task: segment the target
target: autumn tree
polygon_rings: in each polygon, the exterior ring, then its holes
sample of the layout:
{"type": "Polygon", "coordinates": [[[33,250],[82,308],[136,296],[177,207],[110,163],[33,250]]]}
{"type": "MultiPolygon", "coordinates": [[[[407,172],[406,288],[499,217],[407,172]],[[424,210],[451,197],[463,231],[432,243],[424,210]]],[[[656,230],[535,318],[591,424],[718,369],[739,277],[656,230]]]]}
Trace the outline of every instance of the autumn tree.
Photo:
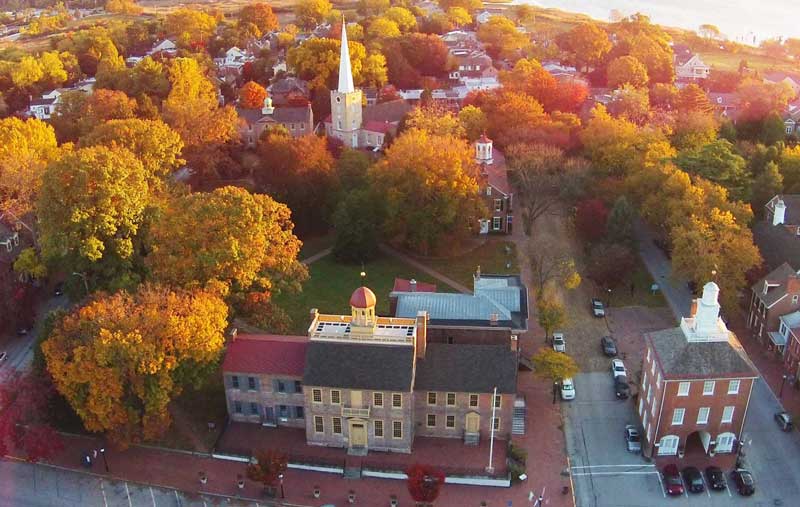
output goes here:
{"type": "Polygon", "coordinates": [[[635,241],[634,223],[636,212],[628,200],[625,196],[620,196],[614,203],[608,215],[606,223],[607,238],[610,243],[626,245],[633,245],[635,241]]]}
{"type": "Polygon", "coordinates": [[[0,405],[3,409],[0,413],[0,454],[6,456],[13,450],[19,450],[25,453],[28,461],[35,462],[48,459],[58,454],[64,448],[61,436],[51,427],[48,420],[50,405],[54,392],[52,384],[42,374],[13,372],[0,375],[0,405]]]}
{"type": "Polygon", "coordinates": [[[414,30],[417,26],[417,20],[413,13],[406,8],[399,6],[392,6],[383,13],[383,17],[392,21],[397,25],[401,32],[406,33],[414,30]]]}
{"type": "Polygon", "coordinates": [[[226,305],[218,293],[208,290],[185,291],[145,284],[134,293],[122,291],[109,295],[101,293],[84,306],[75,310],[58,322],[42,346],[47,368],[57,389],[79,416],[88,432],[104,433],[116,445],[124,447],[132,443],[156,440],[170,427],[169,404],[185,388],[204,383],[216,366],[223,349],[228,313],[226,305]]]}
{"type": "Polygon", "coordinates": [[[607,76],[608,86],[613,89],[618,88],[623,85],[628,84],[634,87],[641,87],[648,84],[648,79],[647,68],[640,62],[635,57],[627,55],[614,59],[608,64],[607,71],[607,76]]]}
{"type": "Polygon", "coordinates": [[[452,7],[447,10],[446,14],[451,23],[457,27],[463,26],[472,23],[472,17],[468,11],[461,7],[452,7]]]}
{"type": "Polygon", "coordinates": [[[539,325],[545,332],[545,343],[555,330],[560,328],[567,323],[567,315],[566,310],[561,300],[557,297],[553,291],[548,290],[537,296],[536,306],[537,308],[537,321],[539,325]]]}
{"type": "Polygon", "coordinates": [[[396,38],[382,42],[382,52],[386,58],[386,65],[389,81],[399,88],[423,88],[423,76],[440,77],[446,76],[449,54],[447,48],[440,38],[434,35],[415,33],[408,33],[396,38]]]}
{"type": "Polygon", "coordinates": [[[295,15],[297,24],[302,27],[308,29],[312,29],[326,19],[330,13],[333,7],[329,0],[300,0],[295,7],[295,15]]]}
{"type": "Polygon", "coordinates": [[[77,141],[98,125],[108,120],[135,118],[137,109],[137,104],[135,100],[129,97],[122,91],[102,89],[97,89],[90,96],[78,91],[67,92],[62,95],[60,104],[51,119],[51,123],[61,141],[77,141]]]}
{"type": "Polygon", "coordinates": [[[59,152],[55,135],[52,127],[37,119],[22,120],[18,118],[6,118],[0,120],[0,213],[9,212],[20,219],[33,210],[38,194],[43,173],[47,164],[58,156],[59,152]]]}
{"type": "Polygon", "coordinates": [[[142,13],[143,9],[132,0],[106,0],[105,9],[108,12],[130,15],[138,15],[142,13]]]}
{"type": "Polygon", "coordinates": [[[358,0],[357,5],[357,12],[362,16],[366,17],[379,16],[389,9],[391,4],[389,0],[358,0]]]}
{"type": "Polygon", "coordinates": [[[410,495],[417,505],[421,507],[425,506],[431,507],[440,494],[441,489],[445,483],[445,474],[439,469],[430,465],[414,464],[409,467],[406,471],[407,479],[406,483],[410,495]]]}
{"type": "Polygon", "coordinates": [[[465,133],[465,135],[468,141],[473,142],[477,140],[487,129],[487,121],[485,113],[481,109],[471,105],[467,105],[460,110],[458,114],[458,118],[465,133]]]}
{"type": "Polygon", "coordinates": [[[722,305],[729,311],[733,311],[737,303],[739,291],[747,285],[746,272],[760,264],[762,260],[759,250],[754,244],[751,230],[744,224],[737,222],[732,213],[716,208],[712,208],[700,215],[692,215],[683,223],[678,225],[671,230],[672,254],[672,266],[676,273],[693,281],[700,287],[713,279],[720,287],[722,305]]]}
{"type": "Polygon", "coordinates": [[[486,51],[494,58],[511,58],[521,50],[529,45],[528,37],[516,29],[515,23],[505,16],[500,15],[496,15],[489,18],[488,22],[483,24],[478,28],[477,35],[479,40],[487,46],[486,51]]]}
{"type": "Polygon", "coordinates": [[[793,95],[793,91],[784,83],[775,84],[767,83],[752,78],[742,81],[736,92],[739,108],[739,119],[744,122],[763,121],[770,113],[783,111],[786,105],[793,95]]]}
{"type": "Polygon", "coordinates": [[[292,211],[295,224],[302,233],[324,231],[328,227],[332,210],[333,200],[337,193],[339,184],[332,155],[328,150],[326,139],[315,136],[305,136],[294,138],[284,131],[267,132],[258,145],[258,151],[262,156],[262,164],[254,171],[254,178],[259,187],[288,205],[292,211]]]}
{"type": "Polygon", "coordinates": [[[239,106],[246,109],[262,109],[264,102],[268,95],[266,89],[259,84],[252,81],[248,81],[241,88],[239,92],[239,106]]]}
{"type": "Polygon", "coordinates": [[[478,194],[477,171],[472,150],[466,141],[450,136],[437,136],[422,130],[412,129],[400,135],[387,150],[385,156],[370,171],[373,182],[386,207],[386,217],[383,228],[388,237],[417,252],[426,253],[436,251],[445,245],[450,245],[467,237],[475,230],[484,211],[484,206],[478,194]]]}
{"type": "Polygon", "coordinates": [[[249,464],[247,468],[247,477],[254,481],[262,483],[264,487],[273,490],[275,484],[278,480],[278,476],[286,471],[288,466],[288,456],[285,452],[270,449],[263,451],[255,452],[255,461],[249,464]]]}
{"type": "Polygon", "coordinates": [[[458,117],[450,111],[442,107],[432,105],[430,106],[418,107],[409,112],[406,117],[404,122],[405,128],[423,130],[433,135],[440,136],[445,136],[464,137],[465,131],[458,117]]]}
{"type": "MultiPolygon", "coordinates": [[[[335,87],[338,77],[339,59],[341,44],[340,40],[315,38],[307,41],[303,44],[289,49],[287,56],[287,64],[299,77],[309,81],[309,88],[322,87],[330,89],[335,87]]],[[[349,40],[348,45],[354,82],[357,86],[372,81],[381,86],[386,83],[386,61],[383,55],[375,53],[368,56],[365,47],[360,43],[349,40]]]]}
{"type": "Polygon", "coordinates": [[[56,263],[66,271],[83,273],[99,285],[117,286],[130,284],[125,280],[129,273],[134,252],[134,241],[143,219],[144,210],[148,200],[147,176],[141,162],[128,150],[120,147],[93,146],[70,152],[48,166],[44,173],[37,206],[43,257],[51,263],[56,263]]]}
{"type": "Polygon", "coordinates": [[[126,120],[111,120],[98,125],[87,135],[80,140],[80,147],[86,147],[100,145],[106,146],[113,150],[124,148],[131,152],[142,164],[146,174],[146,179],[148,186],[151,190],[161,189],[170,175],[184,163],[181,157],[183,143],[178,133],[160,120],[124,119],[126,120]]]}
{"type": "Polygon", "coordinates": [[[577,25],[567,32],[558,37],[557,42],[560,48],[568,54],[571,61],[580,69],[588,71],[590,67],[596,67],[611,49],[611,43],[607,33],[595,23],[586,22],[577,25]]]}
{"type": "Polygon", "coordinates": [[[627,278],[635,267],[636,258],[630,247],[620,244],[603,243],[595,246],[590,251],[586,264],[586,275],[599,286],[605,288],[611,288],[619,286],[620,283],[627,278]]]}
{"type": "Polygon", "coordinates": [[[693,83],[690,83],[678,92],[676,100],[676,106],[679,112],[684,114],[692,112],[710,113],[714,111],[714,107],[710,102],[707,95],[700,87],[693,83]]]}
{"type": "Polygon", "coordinates": [[[718,139],[695,151],[681,152],[674,161],[678,166],[691,174],[695,174],[723,186],[730,191],[734,198],[741,199],[747,198],[749,193],[749,176],[746,172],[746,161],[735,150],[734,146],[726,140],[718,139]]]}
{"type": "Polygon", "coordinates": [[[573,135],[581,121],[576,116],[567,114],[555,115],[548,115],[541,104],[528,94],[503,90],[499,92],[488,95],[480,107],[486,115],[487,119],[488,133],[499,147],[507,147],[513,144],[522,143],[534,144],[540,143],[566,147],[571,145],[573,135]]]}
{"type": "Polygon", "coordinates": [[[570,355],[555,351],[551,348],[541,348],[532,358],[535,374],[541,378],[548,380],[554,383],[560,382],[567,378],[572,378],[580,371],[574,360],[570,355]]]}
{"type": "Polygon", "coordinates": [[[534,281],[538,294],[544,294],[546,288],[553,285],[571,290],[577,288],[581,282],[581,278],[577,271],[574,259],[558,245],[551,241],[543,241],[539,242],[531,242],[528,249],[534,281]]]}
{"type": "Polygon", "coordinates": [[[217,21],[213,16],[205,12],[199,10],[186,8],[181,8],[168,13],[164,22],[164,27],[168,35],[175,37],[178,44],[187,48],[205,45],[216,29],[217,21]]]}
{"type": "Polygon", "coordinates": [[[714,114],[705,113],[700,111],[690,111],[688,112],[679,113],[675,119],[672,134],[672,143],[678,150],[696,150],[716,140],[719,132],[719,122],[714,114]]]}
{"type": "Polygon", "coordinates": [[[647,89],[643,88],[635,88],[628,84],[624,84],[620,89],[616,90],[611,101],[608,105],[608,111],[618,117],[623,118],[637,125],[643,125],[650,119],[651,111],[649,97],[647,89]]]}
{"type": "Polygon", "coordinates": [[[277,29],[279,25],[278,19],[270,5],[266,3],[254,3],[246,5],[239,11],[238,20],[239,24],[250,23],[255,25],[262,34],[268,33],[277,29]]]}
{"type": "Polygon", "coordinates": [[[594,198],[582,201],[576,206],[575,225],[581,237],[590,242],[596,242],[606,236],[606,224],[609,212],[605,204],[602,200],[594,198]]]}
{"type": "Polygon", "coordinates": [[[395,38],[401,35],[400,29],[397,23],[390,19],[383,17],[373,18],[366,31],[368,37],[372,40],[379,40],[395,38]]]}
{"type": "Polygon", "coordinates": [[[171,200],[150,228],[151,251],[146,260],[154,278],[162,282],[180,286],[203,285],[212,280],[220,281],[239,289],[247,289],[254,285],[269,290],[279,290],[283,288],[294,288],[305,279],[305,268],[296,261],[301,244],[294,235],[289,208],[264,194],[252,194],[244,189],[236,187],[223,187],[208,193],[191,193],[171,200]]]}

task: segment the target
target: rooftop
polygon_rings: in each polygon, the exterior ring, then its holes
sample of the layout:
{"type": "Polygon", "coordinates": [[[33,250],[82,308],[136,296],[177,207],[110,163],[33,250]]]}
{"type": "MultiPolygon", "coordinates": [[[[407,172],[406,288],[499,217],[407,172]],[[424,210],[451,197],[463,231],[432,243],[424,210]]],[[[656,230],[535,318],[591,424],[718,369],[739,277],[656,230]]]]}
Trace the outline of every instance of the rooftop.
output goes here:
{"type": "Polygon", "coordinates": [[[336,315],[316,314],[309,328],[309,336],[316,341],[337,341],[341,342],[356,341],[362,343],[386,343],[412,345],[416,334],[416,318],[377,317],[377,323],[372,334],[368,335],[362,333],[351,334],[352,328],[351,324],[352,316],[348,315],[336,315]]]}
{"type": "Polygon", "coordinates": [[[762,220],[754,224],[753,229],[753,234],[754,240],[761,252],[766,264],[771,268],[777,268],[782,264],[787,262],[793,265],[800,266],[800,238],[791,232],[783,225],[773,226],[770,221],[762,220]]]}
{"type": "Polygon", "coordinates": [[[750,362],[734,334],[730,332],[728,341],[705,342],[688,342],[681,327],[676,327],[668,329],[645,334],[645,340],[651,343],[658,362],[661,366],[665,378],[672,379],[739,377],[744,378],[757,377],[758,373],[750,362]]]}
{"type": "Polygon", "coordinates": [[[273,374],[299,376],[303,375],[308,338],[304,336],[254,335],[240,334],[227,345],[222,367],[223,371],[232,372],[258,374],[273,374]]]}
{"type": "Polygon", "coordinates": [[[770,199],[765,206],[770,212],[774,212],[775,203],[779,200],[783,200],[785,207],[784,222],[782,223],[789,225],[800,225],[800,194],[781,194],[770,199]]]}
{"type": "Polygon", "coordinates": [[[414,280],[409,280],[401,278],[395,278],[394,282],[393,291],[398,292],[436,292],[438,287],[434,284],[431,284],[414,280]],[[415,281],[415,287],[412,291],[412,281],[415,281]]]}
{"type": "Polygon", "coordinates": [[[308,345],[303,383],[309,386],[336,387],[347,389],[361,389],[410,392],[412,387],[414,348],[410,346],[379,345],[356,343],[311,341],[308,345]]]}
{"type": "Polygon", "coordinates": [[[490,393],[496,386],[499,393],[516,393],[517,354],[506,345],[475,345],[428,343],[424,359],[417,360],[417,369],[414,389],[422,390],[481,393],[490,393]]]}
{"type": "Polygon", "coordinates": [[[751,288],[764,303],[769,308],[779,301],[789,293],[795,293],[800,292],[800,281],[796,272],[788,263],[785,262],[779,266],[751,287],[751,288]]]}

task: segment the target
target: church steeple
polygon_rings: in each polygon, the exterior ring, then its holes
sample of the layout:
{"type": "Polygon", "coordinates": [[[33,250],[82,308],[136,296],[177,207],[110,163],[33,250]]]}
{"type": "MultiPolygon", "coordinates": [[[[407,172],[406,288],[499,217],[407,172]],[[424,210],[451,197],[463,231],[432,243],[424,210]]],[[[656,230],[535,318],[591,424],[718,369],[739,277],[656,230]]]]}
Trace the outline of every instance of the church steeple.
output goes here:
{"type": "Polygon", "coordinates": [[[353,93],[355,90],[353,80],[346,30],[346,24],[343,15],[342,20],[342,29],[341,46],[340,59],[339,74],[338,91],[341,93],[353,93]]]}

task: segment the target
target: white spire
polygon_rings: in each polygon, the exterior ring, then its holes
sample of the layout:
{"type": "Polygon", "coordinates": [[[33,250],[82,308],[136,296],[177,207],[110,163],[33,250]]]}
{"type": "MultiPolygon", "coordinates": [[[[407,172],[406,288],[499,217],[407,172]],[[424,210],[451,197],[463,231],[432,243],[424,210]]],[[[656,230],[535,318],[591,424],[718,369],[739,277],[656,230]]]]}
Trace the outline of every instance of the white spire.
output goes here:
{"type": "Polygon", "coordinates": [[[342,29],[341,48],[339,72],[339,76],[338,91],[341,93],[352,93],[355,91],[352,74],[346,30],[346,24],[343,16],[342,19],[342,29]]]}

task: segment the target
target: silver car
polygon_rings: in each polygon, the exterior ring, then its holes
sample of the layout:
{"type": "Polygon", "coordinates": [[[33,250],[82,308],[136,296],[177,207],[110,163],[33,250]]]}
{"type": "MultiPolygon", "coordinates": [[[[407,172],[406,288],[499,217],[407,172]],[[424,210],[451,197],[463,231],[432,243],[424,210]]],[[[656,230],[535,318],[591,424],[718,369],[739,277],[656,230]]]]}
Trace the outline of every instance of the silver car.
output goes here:
{"type": "Polygon", "coordinates": [[[558,352],[565,352],[565,338],[563,333],[557,332],[553,334],[553,349],[558,352]]]}
{"type": "Polygon", "coordinates": [[[641,452],[641,443],[640,436],[638,431],[634,425],[629,424],[625,426],[625,439],[628,452],[633,452],[637,453],[641,452]]]}

